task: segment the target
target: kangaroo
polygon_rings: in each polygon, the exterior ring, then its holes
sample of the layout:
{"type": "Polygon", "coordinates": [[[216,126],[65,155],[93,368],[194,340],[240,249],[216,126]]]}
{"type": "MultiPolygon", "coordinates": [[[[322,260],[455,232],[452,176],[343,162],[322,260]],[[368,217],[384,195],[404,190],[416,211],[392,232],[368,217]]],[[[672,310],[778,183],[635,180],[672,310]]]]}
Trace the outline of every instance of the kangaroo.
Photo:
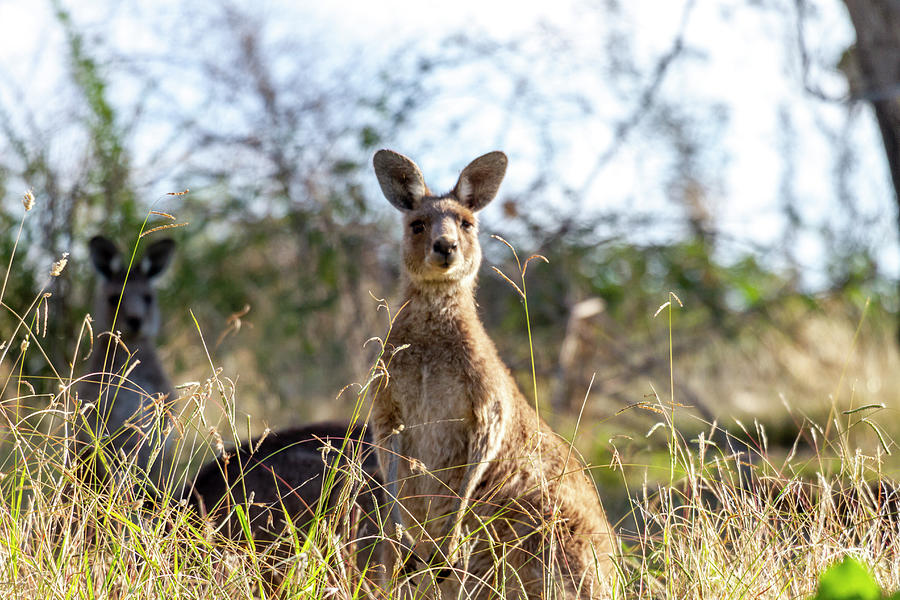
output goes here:
{"type": "MultiPolygon", "coordinates": [[[[96,438],[114,458],[110,464],[117,464],[122,454],[149,475],[153,484],[159,486],[168,475],[170,447],[170,423],[166,402],[174,397],[174,389],[161,364],[155,343],[160,327],[160,316],[153,284],[171,262],[175,247],[174,241],[166,239],[150,244],[139,261],[128,272],[128,263],[113,242],[102,236],[94,236],[89,243],[91,261],[99,276],[93,313],[96,329],[102,332],[92,350],[89,374],[77,388],[81,407],[89,407],[77,419],[76,428],[79,441],[86,445],[96,438]]],[[[107,475],[107,469],[98,463],[95,474],[102,479],[107,475]]]]}
{"type": "MultiPolygon", "coordinates": [[[[540,598],[549,597],[599,597],[608,583],[616,541],[594,486],[570,445],[555,434],[523,396],[478,317],[474,293],[481,257],[476,214],[496,196],[507,166],[507,157],[497,150],[474,160],[463,171],[449,194],[433,196],[415,162],[391,150],[379,150],[372,160],[378,181],[387,200],[403,213],[403,307],[396,315],[387,342],[396,348],[387,365],[387,383],[374,400],[371,420],[380,466],[390,499],[396,500],[390,519],[416,542],[413,557],[441,565],[434,582],[420,578],[420,587],[441,586],[424,593],[478,598],[499,597],[540,598]]],[[[384,558],[389,573],[397,567],[399,552],[394,544],[384,558]]]]}
{"type": "Polygon", "coordinates": [[[292,536],[285,535],[287,523],[306,533],[315,517],[324,514],[329,520],[346,515],[346,509],[354,501],[359,510],[351,515],[349,537],[356,545],[356,562],[361,571],[368,567],[374,554],[380,529],[378,507],[383,504],[377,461],[372,450],[371,434],[344,422],[322,422],[270,433],[263,438],[247,442],[206,464],[184,488],[180,496],[184,503],[212,523],[223,536],[234,541],[242,541],[245,533],[234,509],[235,505],[244,506],[251,536],[258,549],[261,543],[276,544],[266,555],[274,558],[266,585],[273,594],[280,584],[285,570],[277,563],[289,561],[294,551],[292,536]],[[325,478],[331,469],[336,476],[327,495],[323,495],[325,478]],[[351,460],[359,456],[361,471],[354,477],[351,460]],[[354,488],[347,489],[348,478],[354,482],[354,488]],[[331,446],[324,454],[322,449],[331,446]]]}

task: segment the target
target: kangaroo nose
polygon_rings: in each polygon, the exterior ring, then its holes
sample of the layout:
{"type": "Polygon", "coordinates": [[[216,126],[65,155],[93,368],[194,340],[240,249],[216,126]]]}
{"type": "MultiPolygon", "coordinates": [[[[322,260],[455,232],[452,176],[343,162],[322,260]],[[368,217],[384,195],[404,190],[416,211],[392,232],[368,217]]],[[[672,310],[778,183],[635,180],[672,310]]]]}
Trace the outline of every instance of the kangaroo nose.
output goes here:
{"type": "Polygon", "coordinates": [[[141,325],[141,319],[137,317],[126,317],[126,323],[128,327],[131,332],[136,333],[140,331],[141,325]]]}
{"type": "Polygon", "coordinates": [[[433,247],[434,252],[448,257],[457,247],[457,241],[445,238],[440,238],[434,242],[433,247]]]}

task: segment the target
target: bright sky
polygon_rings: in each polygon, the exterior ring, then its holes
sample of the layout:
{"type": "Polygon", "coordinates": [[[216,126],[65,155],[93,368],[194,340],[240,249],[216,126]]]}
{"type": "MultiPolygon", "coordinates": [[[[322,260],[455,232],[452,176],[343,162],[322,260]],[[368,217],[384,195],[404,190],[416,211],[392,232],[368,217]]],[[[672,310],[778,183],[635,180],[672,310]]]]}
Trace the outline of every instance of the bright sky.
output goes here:
{"type": "MultiPolygon", "coordinates": [[[[801,91],[801,74],[791,42],[796,24],[792,1],[782,1],[786,11],[750,7],[745,3],[697,1],[684,36],[698,58],[678,62],[668,75],[662,92],[668,97],[719,103],[727,107],[730,116],[715,141],[713,161],[724,185],[709,201],[713,214],[728,235],[761,245],[779,238],[784,225],[779,206],[784,165],[780,148],[789,141],[797,146],[792,189],[805,215],[813,222],[828,218],[833,208],[833,146],[817,126],[823,123],[847,137],[860,152],[852,189],[865,215],[883,215],[871,230],[875,246],[884,248],[883,263],[890,274],[900,274],[894,204],[879,137],[866,107],[849,130],[842,130],[847,108],[810,101],[801,91]],[[786,134],[778,112],[788,114],[795,133],[786,134]]],[[[511,39],[543,22],[563,29],[575,53],[596,43],[603,21],[605,2],[580,0],[508,2],[461,0],[454,2],[411,2],[396,0],[304,3],[298,6],[270,1],[254,4],[262,12],[276,15],[276,36],[313,23],[336,45],[364,47],[372,54],[385,53],[400,40],[417,39],[424,45],[433,45],[451,31],[461,30],[498,39],[511,39]]],[[[62,70],[58,61],[61,33],[49,16],[48,3],[29,0],[0,0],[0,91],[5,80],[28,86],[29,94],[53,99],[52,88],[62,70]]],[[[458,136],[445,144],[426,141],[434,129],[426,123],[408,139],[396,140],[399,150],[412,154],[428,176],[437,177],[436,188],[451,186],[455,170],[499,142],[512,158],[506,190],[529,181],[539,159],[537,143],[527,128],[512,126],[508,135],[494,136],[501,114],[485,109],[484,122],[461,128],[458,136]]],[[[598,207],[616,197],[646,211],[671,208],[663,194],[644,194],[646,179],[661,177],[651,140],[629,145],[593,180],[588,196],[590,205],[598,207]]],[[[685,2],[678,0],[629,0],[622,2],[636,39],[630,41],[644,68],[649,69],[668,48],[678,28],[685,2]]],[[[162,0],[152,3],[133,0],[115,5],[116,30],[109,32],[122,47],[153,48],[166,41],[165,23],[190,3],[162,0]]],[[[607,145],[610,131],[560,118],[557,135],[567,149],[558,164],[559,177],[577,187],[587,178],[596,157],[607,145]]],[[[807,35],[813,58],[831,64],[854,37],[839,1],[823,0],[813,4],[807,35]]],[[[462,89],[450,92],[433,110],[438,121],[459,106],[477,106],[479,90],[462,89]]],[[[80,21],[103,22],[106,3],[66,3],[80,21]]],[[[835,95],[843,94],[843,80],[827,72],[813,72],[816,83],[835,95]]],[[[814,266],[822,250],[816,237],[803,238],[800,260],[814,266]]],[[[609,95],[597,88],[598,107],[609,95]]],[[[609,107],[610,112],[632,108],[609,107]]]]}

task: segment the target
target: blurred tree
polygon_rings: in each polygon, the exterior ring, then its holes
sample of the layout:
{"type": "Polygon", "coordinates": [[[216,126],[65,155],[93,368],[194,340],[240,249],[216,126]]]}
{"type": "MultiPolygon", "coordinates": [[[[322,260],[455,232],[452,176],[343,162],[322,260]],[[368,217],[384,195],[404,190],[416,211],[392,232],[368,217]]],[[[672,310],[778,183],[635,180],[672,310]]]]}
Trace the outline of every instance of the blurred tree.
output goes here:
{"type": "MultiPolygon", "coordinates": [[[[91,280],[91,270],[84,262],[72,261],[59,277],[48,278],[49,265],[89,237],[100,222],[106,235],[118,238],[125,232],[134,233],[145,215],[138,214],[134,189],[131,183],[131,165],[127,148],[127,124],[123,124],[111,99],[103,66],[98,63],[68,11],[60,2],[53,1],[54,15],[64,34],[71,103],[68,107],[67,122],[61,125],[51,122],[44,125],[28,100],[27,89],[10,90],[21,101],[0,107],[0,122],[4,140],[0,171],[33,188],[38,206],[26,220],[21,241],[16,276],[10,278],[7,301],[10,306],[24,308],[43,285],[52,295],[49,301],[50,316],[47,320],[45,351],[53,364],[63,372],[69,372],[62,366],[70,361],[75,335],[86,310],[87,282],[91,280]],[[60,159],[59,152],[65,148],[65,159],[60,159]]],[[[49,375],[50,371],[39,354],[32,352],[30,375],[49,375]]],[[[0,249],[7,261],[16,239],[12,235],[3,237],[0,249]]],[[[56,391],[57,383],[50,379],[39,386],[44,391],[56,391]]],[[[14,212],[0,211],[0,224],[13,218],[14,212]]]]}
{"type": "MultiPolygon", "coordinates": [[[[20,299],[37,292],[42,269],[31,268],[67,249],[74,253],[66,274],[74,289],[91,280],[80,245],[99,229],[130,244],[151,205],[191,224],[172,233],[182,242],[178,260],[160,296],[169,321],[163,345],[176,380],[203,378],[210,368],[187,307],[191,308],[216,363],[240,377],[240,408],[268,419],[313,417],[344,384],[359,379],[372,358],[363,341],[386,328],[369,293],[385,297],[397,290],[397,221],[377,193],[369,162],[374,149],[386,144],[418,158],[434,186],[449,184],[474,151],[509,149],[513,164],[500,200],[483,214],[484,233],[501,233],[525,256],[542,252],[553,264],[528,270],[538,374],[547,382],[562,370],[583,370],[555,404],[566,411],[583,398],[586,373],[599,371],[595,392],[627,404],[647,391],[633,382],[666,377],[665,329],[647,320],[672,289],[691,307],[675,321],[677,349],[698,351],[717,341],[743,343],[757,327],[790,331],[801,313],[784,307],[818,307],[793,271],[779,272],[780,258],[800,246],[799,236],[785,235],[782,249],[723,236],[716,209],[726,196],[728,106],[693,94],[684,68],[701,69],[709,58],[691,40],[691,16],[709,5],[690,1],[676,5],[673,20],[649,45],[628,4],[613,0],[579,4],[573,21],[548,21],[501,39],[472,26],[442,37],[391,42],[391,50],[336,42],[315,24],[281,20],[283,6],[239,0],[180,4],[177,12],[150,22],[143,3],[120,3],[117,23],[107,16],[85,21],[86,8],[55,1],[57,24],[64,35],[67,83],[55,102],[63,112],[50,119],[47,107],[0,79],[0,186],[27,181],[39,197],[41,225],[26,229],[27,264],[12,281],[20,299]],[[114,34],[136,24],[153,40],[135,51],[114,34]],[[560,353],[569,332],[584,350],[560,353]],[[163,196],[189,187],[188,196],[163,196]],[[631,170],[634,185],[619,182],[631,170]]],[[[482,277],[482,309],[489,327],[514,368],[528,374],[529,353],[518,299],[505,282],[487,272],[482,277]]],[[[849,225],[826,239],[822,289],[853,290],[862,298],[878,275],[872,253],[848,238],[849,225]]],[[[794,194],[793,143],[799,132],[785,108],[780,134],[784,204],[790,229],[817,227],[794,194]]],[[[505,245],[485,241],[486,260],[511,274],[515,269],[505,245]]],[[[87,307],[77,290],[55,294],[55,301],[72,297],[66,340],[87,307]]],[[[676,383],[687,398],[709,395],[686,380],[676,383]]],[[[0,238],[0,259],[7,260],[13,240],[0,238]]],[[[0,206],[0,227],[19,217],[0,206]]]]}
{"type": "MultiPolygon", "coordinates": [[[[845,71],[851,84],[852,99],[867,101],[872,105],[884,145],[884,149],[894,189],[898,209],[897,213],[898,231],[900,233],[900,3],[895,0],[844,0],[856,33],[856,43],[846,56],[845,71]]],[[[900,344],[900,326],[896,337],[900,344]]]]}

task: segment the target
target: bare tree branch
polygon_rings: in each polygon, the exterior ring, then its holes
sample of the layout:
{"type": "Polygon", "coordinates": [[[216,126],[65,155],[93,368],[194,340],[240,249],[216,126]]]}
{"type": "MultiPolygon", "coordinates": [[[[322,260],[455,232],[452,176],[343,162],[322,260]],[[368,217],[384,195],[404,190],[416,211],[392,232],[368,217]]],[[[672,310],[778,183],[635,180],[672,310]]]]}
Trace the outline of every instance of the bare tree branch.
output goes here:
{"type": "Polygon", "coordinates": [[[643,92],[637,104],[629,117],[617,124],[614,129],[613,139],[605,150],[600,154],[581,187],[579,195],[583,196],[589,189],[596,178],[614,156],[618,153],[622,144],[630,134],[642,121],[655,101],[659,89],[672,64],[681,54],[684,48],[684,37],[691,13],[695,4],[695,0],[688,0],[683,10],[679,27],[676,35],[669,49],[657,62],[649,83],[643,92]]]}

